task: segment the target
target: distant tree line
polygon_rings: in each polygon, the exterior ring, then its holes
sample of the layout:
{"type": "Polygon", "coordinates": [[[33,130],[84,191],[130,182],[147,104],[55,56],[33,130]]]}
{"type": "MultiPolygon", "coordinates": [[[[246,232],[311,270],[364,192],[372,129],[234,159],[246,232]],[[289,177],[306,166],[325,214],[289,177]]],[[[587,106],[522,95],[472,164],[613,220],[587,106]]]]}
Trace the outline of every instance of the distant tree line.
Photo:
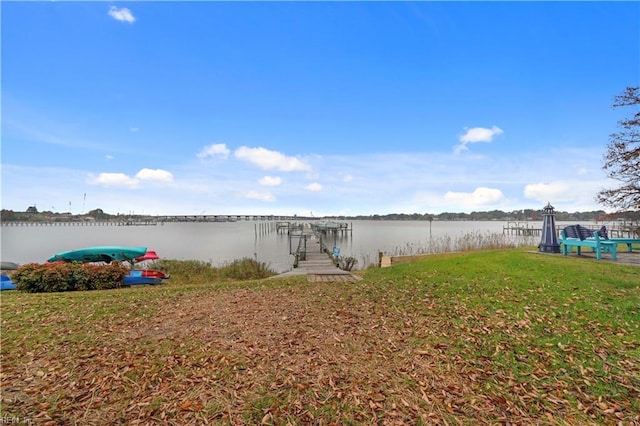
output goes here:
{"type": "MultiPolygon", "coordinates": [[[[523,209],[506,212],[500,210],[482,211],[476,211],[469,213],[446,212],[437,214],[425,213],[415,213],[411,214],[397,213],[382,215],[375,214],[371,215],[341,216],[336,218],[342,220],[367,220],[436,221],[512,221],[543,220],[543,210],[523,209]]],[[[106,213],[101,209],[96,209],[82,215],[73,215],[69,213],[54,213],[50,211],[38,212],[35,206],[31,206],[24,212],[16,212],[11,210],[1,209],[1,221],[50,221],[81,220],[110,220],[143,217],[149,217],[138,215],[114,215],[106,213]]],[[[576,212],[556,211],[555,215],[556,221],[606,221],[620,219],[635,221],[640,221],[640,211],[630,211],[608,214],[601,210],[596,211],[576,212]]]]}
{"type": "MultiPolygon", "coordinates": [[[[430,220],[439,221],[516,221],[539,220],[543,220],[543,210],[524,209],[505,212],[500,210],[484,211],[476,211],[469,213],[464,213],[446,212],[438,214],[432,214],[428,213],[422,214],[396,214],[342,217],[340,219],[385,220],[419,220],[426,221],[430,220]]],[[[558,221],[597,221],[614,220],[619,218],[636,221],[640,220],[640,212],[624,212],[612,214],[608,214],[600,209],[596,211],[578,212],[555,211],[555,219],[558,221]]]]}
{"type": "Polygon", "coordinates": [[[45,211],[39,212],[36,206],[29,206],[25,212],[18,212],[6,209],[2,209],[0,213],[0,217],[2,221],[42,222],[47,221],[83,220],[102,220],[119,219],[129,216],[113,215],[106,213],[101,209],[96,209],[82,215],[74,215],[68,212],[56,213],[49,211],[45,211]]]}

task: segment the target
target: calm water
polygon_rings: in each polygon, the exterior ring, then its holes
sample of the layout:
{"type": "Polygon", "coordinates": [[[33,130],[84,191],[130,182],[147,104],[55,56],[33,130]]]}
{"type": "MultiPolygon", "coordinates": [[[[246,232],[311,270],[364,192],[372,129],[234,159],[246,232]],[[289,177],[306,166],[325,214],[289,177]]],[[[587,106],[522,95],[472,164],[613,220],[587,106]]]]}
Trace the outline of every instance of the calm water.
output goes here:
{"type": "MultiPolygon", "coordinates": [[[[57,252],[102,245],[143,246],[156,251],[162,258],[205,261],[217,266],[245,257],[251,257],[267,263],[279,273],[292,269],[293,257],[289,255],[289,239],[287,235],[275,233],[275,223],[246,221],[215,223],[169,223],[153,226],[2,226],[0,259],[19,263],[42,262],[57,252]]],[[[492,233],[502,234],[506,222],[496,221],[477,221],[459,222],[435,221],[431,223],[419,221],[347,221],[353,229],[352,234],[329,239],[326,245],[339,247],[342,255],[356,257],[359,268],[376,262],[379,250],[389,254],[409,254],[429,251],[429,243],[444,238],[456,239],[471,233],[487,234],[492,233]]],[[[541,222],[528,222],[528,227],[541,228],[541,222]]],[[[539,236],[530,240],[532,245],[539,244],[539,236]]],[[[308,244],[309,249],[317,246],[308,244]]]]}

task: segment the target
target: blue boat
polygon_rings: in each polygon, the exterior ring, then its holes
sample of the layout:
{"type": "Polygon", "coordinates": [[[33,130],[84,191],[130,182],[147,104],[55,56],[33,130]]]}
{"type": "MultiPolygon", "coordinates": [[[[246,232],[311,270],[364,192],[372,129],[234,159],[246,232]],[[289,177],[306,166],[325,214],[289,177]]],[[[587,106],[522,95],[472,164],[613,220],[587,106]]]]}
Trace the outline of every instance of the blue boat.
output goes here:
{"type": "Polygon", "coordinates": [[[162,283],[162,278],[145,276],[143,270],[131,270],[125,277],[122,286],[141,285],[156,285],[162,283]]]}
{"type": "Polygon", "coordinates": [[[3,274],[1,275],[0,276],[1,279],[0,284],[0,290],[15,290],[16,286],[12,281],[8,275],[3,274]]]}

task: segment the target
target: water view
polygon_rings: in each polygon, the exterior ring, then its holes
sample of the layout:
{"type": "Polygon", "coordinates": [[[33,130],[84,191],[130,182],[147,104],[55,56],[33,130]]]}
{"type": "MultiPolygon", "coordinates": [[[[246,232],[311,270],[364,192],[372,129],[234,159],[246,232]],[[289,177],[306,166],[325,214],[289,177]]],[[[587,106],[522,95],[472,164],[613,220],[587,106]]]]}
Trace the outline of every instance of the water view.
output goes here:
{"type": "MultiPolygon", "coordinates": [[[[199,260],[219,266],[244,257],[250,257],[269,264],[276,272],[284,272],[292,269],[293,257],[289,253],[289,236],[285,233],[276,233],[275,222],[253,221],[240,221],[217,223],[168,223],[151,226],[2,226],[0,258],[19,263],[42,262],[57,252],[92,246],[107,245],[142,246],[155,251],[164,259],[199,260]]],[[[382,221],[359,220],[347,222],[351,231],[346,233],[327,237],[326,246],[340,248],[340,255],[354,257],[359,261],[355,268],[362,268],[376,263],[379,251],[394,255],[436,252],[459,250],[462,243],[471,236],[476,239],[499,238],[515,244],[537,246],[540,237],[502,236],[506,222],[496,221],[382,221]]],[[[541,228],[541,222],[528,222],[520,224],[532,228],[541,228]]],[[[314,249],[317,245],[308,245],[309,249],[314,249]]]]}

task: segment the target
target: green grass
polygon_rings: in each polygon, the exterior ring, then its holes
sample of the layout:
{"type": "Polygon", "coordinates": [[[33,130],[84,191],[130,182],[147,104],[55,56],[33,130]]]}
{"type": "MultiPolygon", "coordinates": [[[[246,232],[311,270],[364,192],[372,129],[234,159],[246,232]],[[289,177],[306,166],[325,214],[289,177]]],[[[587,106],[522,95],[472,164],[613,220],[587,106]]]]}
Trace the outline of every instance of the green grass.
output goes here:
{"type": "MultiPolygon", "coordinates": [[[[637,413],[640,408],[636,395],[639,382],[638,363],[634,362],[634,369],[628,370],[628,360],[640,360],[640,295],[640,272],[637,267],[627,267],[604,262],[586,261],[507,250],[458,254],[439,257],[435,260],[399,266],[392,271],[383,270],[373,271],[368,275],[369,280],[378,282],[393,281],[396,289],[411,289],[410,293],[436,302],[437,317],[447,327],[443,335],[467,359],[482,357],[491,358],[491,364],[511,374],[510,380],[531,384],[531,374],[541,370],[540,384],[551,388],[560,380],[578,383],[581,389],[595,398],[626,397],[629,404],[637,413]],[[626,383],[620,383],[619,378],[628,378],[636,390],[630,393],[626,383]],[[589,371],[591,379],[583,381],[584,371],[589,371]]],[[[415,306],[405,296],[407,292],[396,292],[394,305],[415,306]]]]}
{"type": "Polygon", "coordinates": [[[2,400],[0,415],[69,424],[127,423],[139,419],[152,424],[288,424],[331,423],[342,424],[499,424],[640,424],[640,268],[589,259],[539,254],[521,248],[434,255],[415,263],[362,271],[363,280],[353,283],[307,283],[304,277],[240,281],[204,264],[183,262],[170,265],[172,278],[163,285],[114,290],[44,294],[2,292],[2,400]]]}

